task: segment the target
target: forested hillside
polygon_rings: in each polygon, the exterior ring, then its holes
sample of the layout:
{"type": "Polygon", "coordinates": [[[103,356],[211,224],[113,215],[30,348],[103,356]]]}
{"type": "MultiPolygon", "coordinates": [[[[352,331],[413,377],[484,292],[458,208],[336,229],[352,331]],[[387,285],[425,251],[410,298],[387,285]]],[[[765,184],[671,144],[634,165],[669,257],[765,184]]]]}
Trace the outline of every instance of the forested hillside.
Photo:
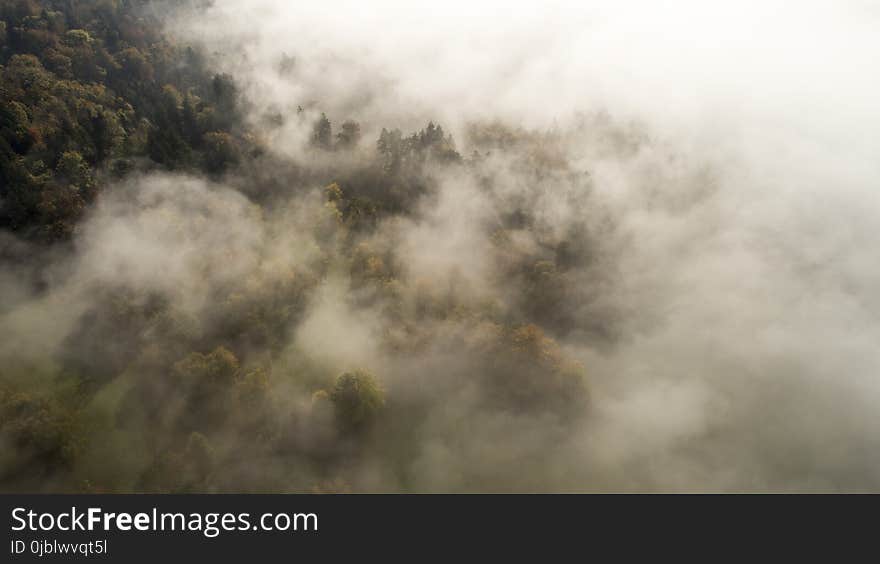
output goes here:
{"type": "MultiPolygon", "coordinates": [[[[4,490],[100,491],[286,491],[433,488],[420,477],[429,458],[449,449],[464,459],[455,489],[526,488],[537,479],[513,475],[500,481],[476,450],[511,433],[536,433],[522,453],[501,455],[501,465],[550,452],[588,408],[583,368],[563,352],[550,336],[576,330],[599,333],[596,327],[579,327],[569,300],[579,297],[566,272],[588,268],[583,224],[571,233],[558,233],[530,213],[532,201],[503,202],[495,166],[487,165],[493,150],[513,155],[508,173],[539,182],[578,182],[578,174],[543,149],[554,139],[490,124],[473,128],[473,154],[463,159],[450,135],[433,123],[412,134],[385,127],[373,142],[363,140],[359,122],[342,118],[336,128],[315,102],[309,109],[260,118],[265,131],[291,120],[308,122],[304,158],[289,160],[267,150],[261,134],[244,117],[246,103],[231,77],[212,70],[200,48],[168,38],[154,13],[164,5],[137,1],[14,0],[2,3],[1,216],[4,261],[17,282],[3,303],[5,324],[51,328],[45,341],[17,331],[0,358],[0,483],[4,490]],[[485,228],[493,278],[508,294],[475,287],[472,275],[454,269],[432,278],[411,267],[395,232],[439,203],[441,178],[459,178],[497,201],[498,217],[485,228]],[[338,343],[343,348],[376,347],[343,370],[333,358],[334,322],[315,309],[336,307],[369,325],[363,343],[338,343]],[[476,414],[485,422],[478,444],[463,434],[476,414]]],[[[430,252],[410,247],[414,261],[432,260],[430,252]]]]}
{"type": "Polygon", "coordinates": [[[156,18],[151,15],[148,1],[51,1],[5,1],[0,8],[0,52],[2,100],[0,160],[2,187],[2,225],[25,237],[49,241],[69,237],[88,205],[92,203],[107,175],[121,176],[133,170],[154,166],[175,170],[222,171],[243,149],[238,125],[237,96],[231,77],[211,73],[197,50],[167,41],[156,18]]]}
{"type": "Polygon", "coordinates": [[[804,3],[615,2],[383,2],[246,0],[0,0],[0,491],[105,492],[878,491],[880,316],[876,251],[880,94],[873,70],[880,52],[879,15],[861,2],[804,3]]]}

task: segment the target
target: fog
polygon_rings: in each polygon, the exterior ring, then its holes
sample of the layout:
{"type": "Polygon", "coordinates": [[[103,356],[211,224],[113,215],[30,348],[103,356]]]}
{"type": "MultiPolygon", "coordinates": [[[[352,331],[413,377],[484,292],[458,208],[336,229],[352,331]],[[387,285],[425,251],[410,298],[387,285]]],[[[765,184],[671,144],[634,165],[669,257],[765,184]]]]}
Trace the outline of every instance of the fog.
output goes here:
{"type": "MultiPolygon", "coordinates": [[[[620,248],[618,281],[609,291],[625,312],[623,335],[610,352],[568,342],[587,365],[599,423],[571,446],[588,467],[583,488],[876,488],[878,370],[878,271],[871,259],[871,234],[880,219],[876,130],[880,117],[878,81],[871,64],[880,50],[875,30],[880,12],[868,2],[749,2],[726,6],[705,2],[535,3],[448,3],[430,8],[412,3],[323,3],[301,7],[277,2],[218,2],[207,18],[183,23],[185,32],[207,40],[226,65],[252,87],[257,108],[315,99],[331,115],[405,124],[430,117],[461,130],[471,120],[499,119],[525,127],[566,128],[577,113],[600,111],[641,124],[655,144],[622,163],[589,158],[589,149],[572,146],[577,164],[592,172],[595,189],[629,242],[620,248]],[[711,169],[712,190],[687,186],[682,167],[711,169]],[[272,71],[282,53],[296,59],[290,80],[272,71]]],[[[480,264],[479,245],[469,251],[459,246],[468,218],[449,210],[447,219],[431,226],[444,232],[419,239],[413,257],[453,256],[480,264]]],[[[567,218],[584,212],[564,209],[567,218]]]]}
{"type": "MultiPolygon", "coordinates": [[[[252,201],[256,185],[245,174],[210,180],[152,172],[117,184],[88,217],[69,256],[53,265],[49,292],[35,297],[8,276],[3,325],[13,329],[2,354],[37,363],[68,342],[82,313],[96,307],[96,287],[123,287],[160,295],[204,335],[241,299],[287,284],[308,289],[270,353],[250,341],[235,353],[254,365],[269,355],[274,372],[309,373],[276,381],[272,417],[308,420],[290,441],[293,454],[261,454],[259,471],[243,458],[216,489],[300,489],[330,479],[305,459],[332,443],[347,454],[333,472],[356,491],[876,491],[880,486],[880,276],[875,239],[880,222],[880,79],[874,69],[880,52],[880,8],[869,2],[541,2],[306,2],[215,0],[167,19],[169,33],[205,48],[213,65],[234,77],[247,107],[247,123],[276,160],[264,172],[289,188],[261,207],[252,201]],[[384,217],[349,245],[323,236],[324,181],[287,180],[280,163],[357,175],[383,128],[417,131],[431,119],[451,134],[462,157],[478,152],[467,170],[430,165],[431,188],[403,214],[384,217]],[[537,323],[559,346],[558,354],[583,367],[590,401],[571,418],[560,410],[495,409],[495,382],[510,370],[492,360],[498,321],[537,323]],[[310,397],[332,374],[369,368],[387,393],[388,413],[360,451],[325,427],[310,397]],[[360,122],[364,138],[351,154],[319,154],[308,144],[315,121],[324,112],[336,127],[348,118],[360,122]],[[546,260],[555,244],[561,299],[530,287],[520,266],[546,260]],[[363,277],[385,272],[380,285],[360,284],[343,256],[369,256],[363,277]],[[517,141],[481,141],[481,128],[498,127],[517,141]],[[455,313],[425,318],[424,300],[455,313]],[[563,242],[575,258],[564,271],[558,250],[563,242]],[[530,216],[524,227],[509,219],[524,210],[530,216]]],[[[233,451],[240,443],[228,434],[215,440],[217,451],[233,451]]],[[[144,463],[133,462],[118,472],[135,475],[144,463]]]]}

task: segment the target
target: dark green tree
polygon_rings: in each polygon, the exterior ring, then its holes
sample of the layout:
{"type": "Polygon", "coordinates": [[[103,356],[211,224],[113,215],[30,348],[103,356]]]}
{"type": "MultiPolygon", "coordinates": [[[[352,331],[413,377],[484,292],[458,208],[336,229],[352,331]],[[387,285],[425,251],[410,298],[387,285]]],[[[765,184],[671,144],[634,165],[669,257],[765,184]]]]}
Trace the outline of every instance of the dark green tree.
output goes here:
{"type": "Polygon", "coordinates": [[[362,370],[341,374],[328,394],[333,405],[337,423],[342,432],[356,432],[365,430],[373,423],[385,403],[384,393],[371,374],[362,370]]]}
{"type": "Polygon", "coordinates": [[[331,123],[324,113],[322,113],[320,118],[315,123],[313,129],[311,141],[312,145],[321,149],[328,150],[332,149],[332,128],[331,123]]]}

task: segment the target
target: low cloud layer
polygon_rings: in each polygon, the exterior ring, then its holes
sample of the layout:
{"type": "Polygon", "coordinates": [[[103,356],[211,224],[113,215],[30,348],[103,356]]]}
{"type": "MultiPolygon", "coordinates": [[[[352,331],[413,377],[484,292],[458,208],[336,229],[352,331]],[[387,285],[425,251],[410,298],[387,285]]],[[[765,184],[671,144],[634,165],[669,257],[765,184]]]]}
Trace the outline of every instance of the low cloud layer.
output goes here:
{"type": "MultiPolygon", "coordinates": [[[[169,32],[205,48],[218,68],[233,76],[248,107],[248,125],[269,153],[256,167],[209,179],[153,173],[136,176],[106,191],[63,258],[46,258],[41,292],[32,290],[32,273],[4,276],[3,325],[11,329],[0,354],[26,371],[53,373],[53,362],[111,372],[87,409],[95,417],[125,419],[132,401],[158,406],[149,414],[169,436],[156,438],[150,452],[193,452],[177,435],[194,427],[170,406],[180,381],[150,374],[186,373],[192,347],[207,355],[220,343],[232,350],[249,387],[263,370],[272,400],[258,408],[270,420],[272,449],[247,444],[263,428],[246,413],[227,413],[222,432],[207,433],[217,467],[198,487],[220,490],[489,491],[876,491],[880,485],[880,380],[880,273],[872,244],[880,216],[876,185],[880,175],[880,83],[872,69],[880,44],[874,32],[880,13],[868,3],[748,3],[723,9],[696,2],[655,3],[443,4],[323,2],[304,5],[266,0],[246,3],[218,0],[168,21],[169,32]],[[347,436],[321,414],[323,395],[337,375],[362,369],[372,373],[384,393],[384,411],[366,439],[347,436]],[[463,160],[450,165],[433,153],[412,176],[388,174],[374,144],[383,128],[418,131],[430,120],[442,125],[463,160]],[[363,139],[348,151],[318,151],[310,141],[322,112],[339,132],[343,120],[359,121],[363,139]],[[100,320],[113,315],[144,318],[133,335],[105,334],[100,320]],[[133,313],[107,313],[121,294],[133,313]],[[371,203],[391,201],[364,227],[371,203]],[[116,338],[119,356],[98,346],[116,338]]],[[[148,489],[158,464],[145,452],[106,471],[118,489],[148,489]]],[[[119,425],[104,438],[142,437],[145,428],[119,425]]],[[[102,450],[90,447],[76,471],[87,475],[102,450]]]]}

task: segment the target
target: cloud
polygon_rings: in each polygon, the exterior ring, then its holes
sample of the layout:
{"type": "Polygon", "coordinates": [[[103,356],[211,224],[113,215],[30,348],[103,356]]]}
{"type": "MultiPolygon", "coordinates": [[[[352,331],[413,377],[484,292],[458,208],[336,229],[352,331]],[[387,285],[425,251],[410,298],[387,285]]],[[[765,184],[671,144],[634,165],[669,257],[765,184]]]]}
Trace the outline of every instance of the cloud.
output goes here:
{"type": "MultiPolygon", "coordinates": [[[[361,451],[338,437],[339,472],[358,489],[436,491],[876,490],[880,485],[877,438],[880,358],[880,272],[873,248],[878,219],[880,83],[874,70],[880,39],[874,31],[880,12],[867,2],[748,2],[725,6],[700,2],[529,3],[291,2],[215,0],[208,8],[167,22],[172,33],[205,46],[221,69],[234,75],[250,106],[249,122],[277,159],[314,172],[290,181],[270,205],[258,206],[231,186],[259,195],[260,181],[232,176],[222,184],[187,177],[151,174],[109,191],[83,226],[72,255],[55,268],[48,294],[37,296],[3,277],[21,304],[2,315],[12,335],[0,354],[37,356],[47,340],[52,351],[82,327],[82,315],[102,304],[96,289],[119,287],[160,295],[204,332],[242,341],[244,364],[268,366],[283,399],[271,414],[302,434],[314,407],[310,394],[343,371],[361,367],[377,373],[393,414],[361,451]],[[318,233],[329,209],[319,185],[339,179],[349,196],[362,196],[351,176],[372,174],[373,142],[383,127],[415,131],[430,120],[440,121],[469,160],[460,166],[427,165],[413,207],[381,218],[374,230],[322,238],[318,233]],[[563,381],[562,357],[584,363],[591,401],[576,417],[516,404],[514,385],[563,381]],[[336,125],[349,118],[361,121],[365,140],[354,154],[320,154],[307,144],[314,119],[324,111],[336,125]],[[540,324],[562,349],[537,341],[546,365],[509,361],[504,355],[525,346],[504,327],[540,324]],[[241,318],[266,324],[252,335],[234,323],[241,318]],[[263,118],[276,111],[284,124],[270,127],[263,118]]],[[[250,482],[283,483],[286,464],[309,456],[292,448],[263,455],[268,477],[242,471],[250,482]]],[[[223,445],[232,452],[243,441],[226,436],[223,445]]]]}

